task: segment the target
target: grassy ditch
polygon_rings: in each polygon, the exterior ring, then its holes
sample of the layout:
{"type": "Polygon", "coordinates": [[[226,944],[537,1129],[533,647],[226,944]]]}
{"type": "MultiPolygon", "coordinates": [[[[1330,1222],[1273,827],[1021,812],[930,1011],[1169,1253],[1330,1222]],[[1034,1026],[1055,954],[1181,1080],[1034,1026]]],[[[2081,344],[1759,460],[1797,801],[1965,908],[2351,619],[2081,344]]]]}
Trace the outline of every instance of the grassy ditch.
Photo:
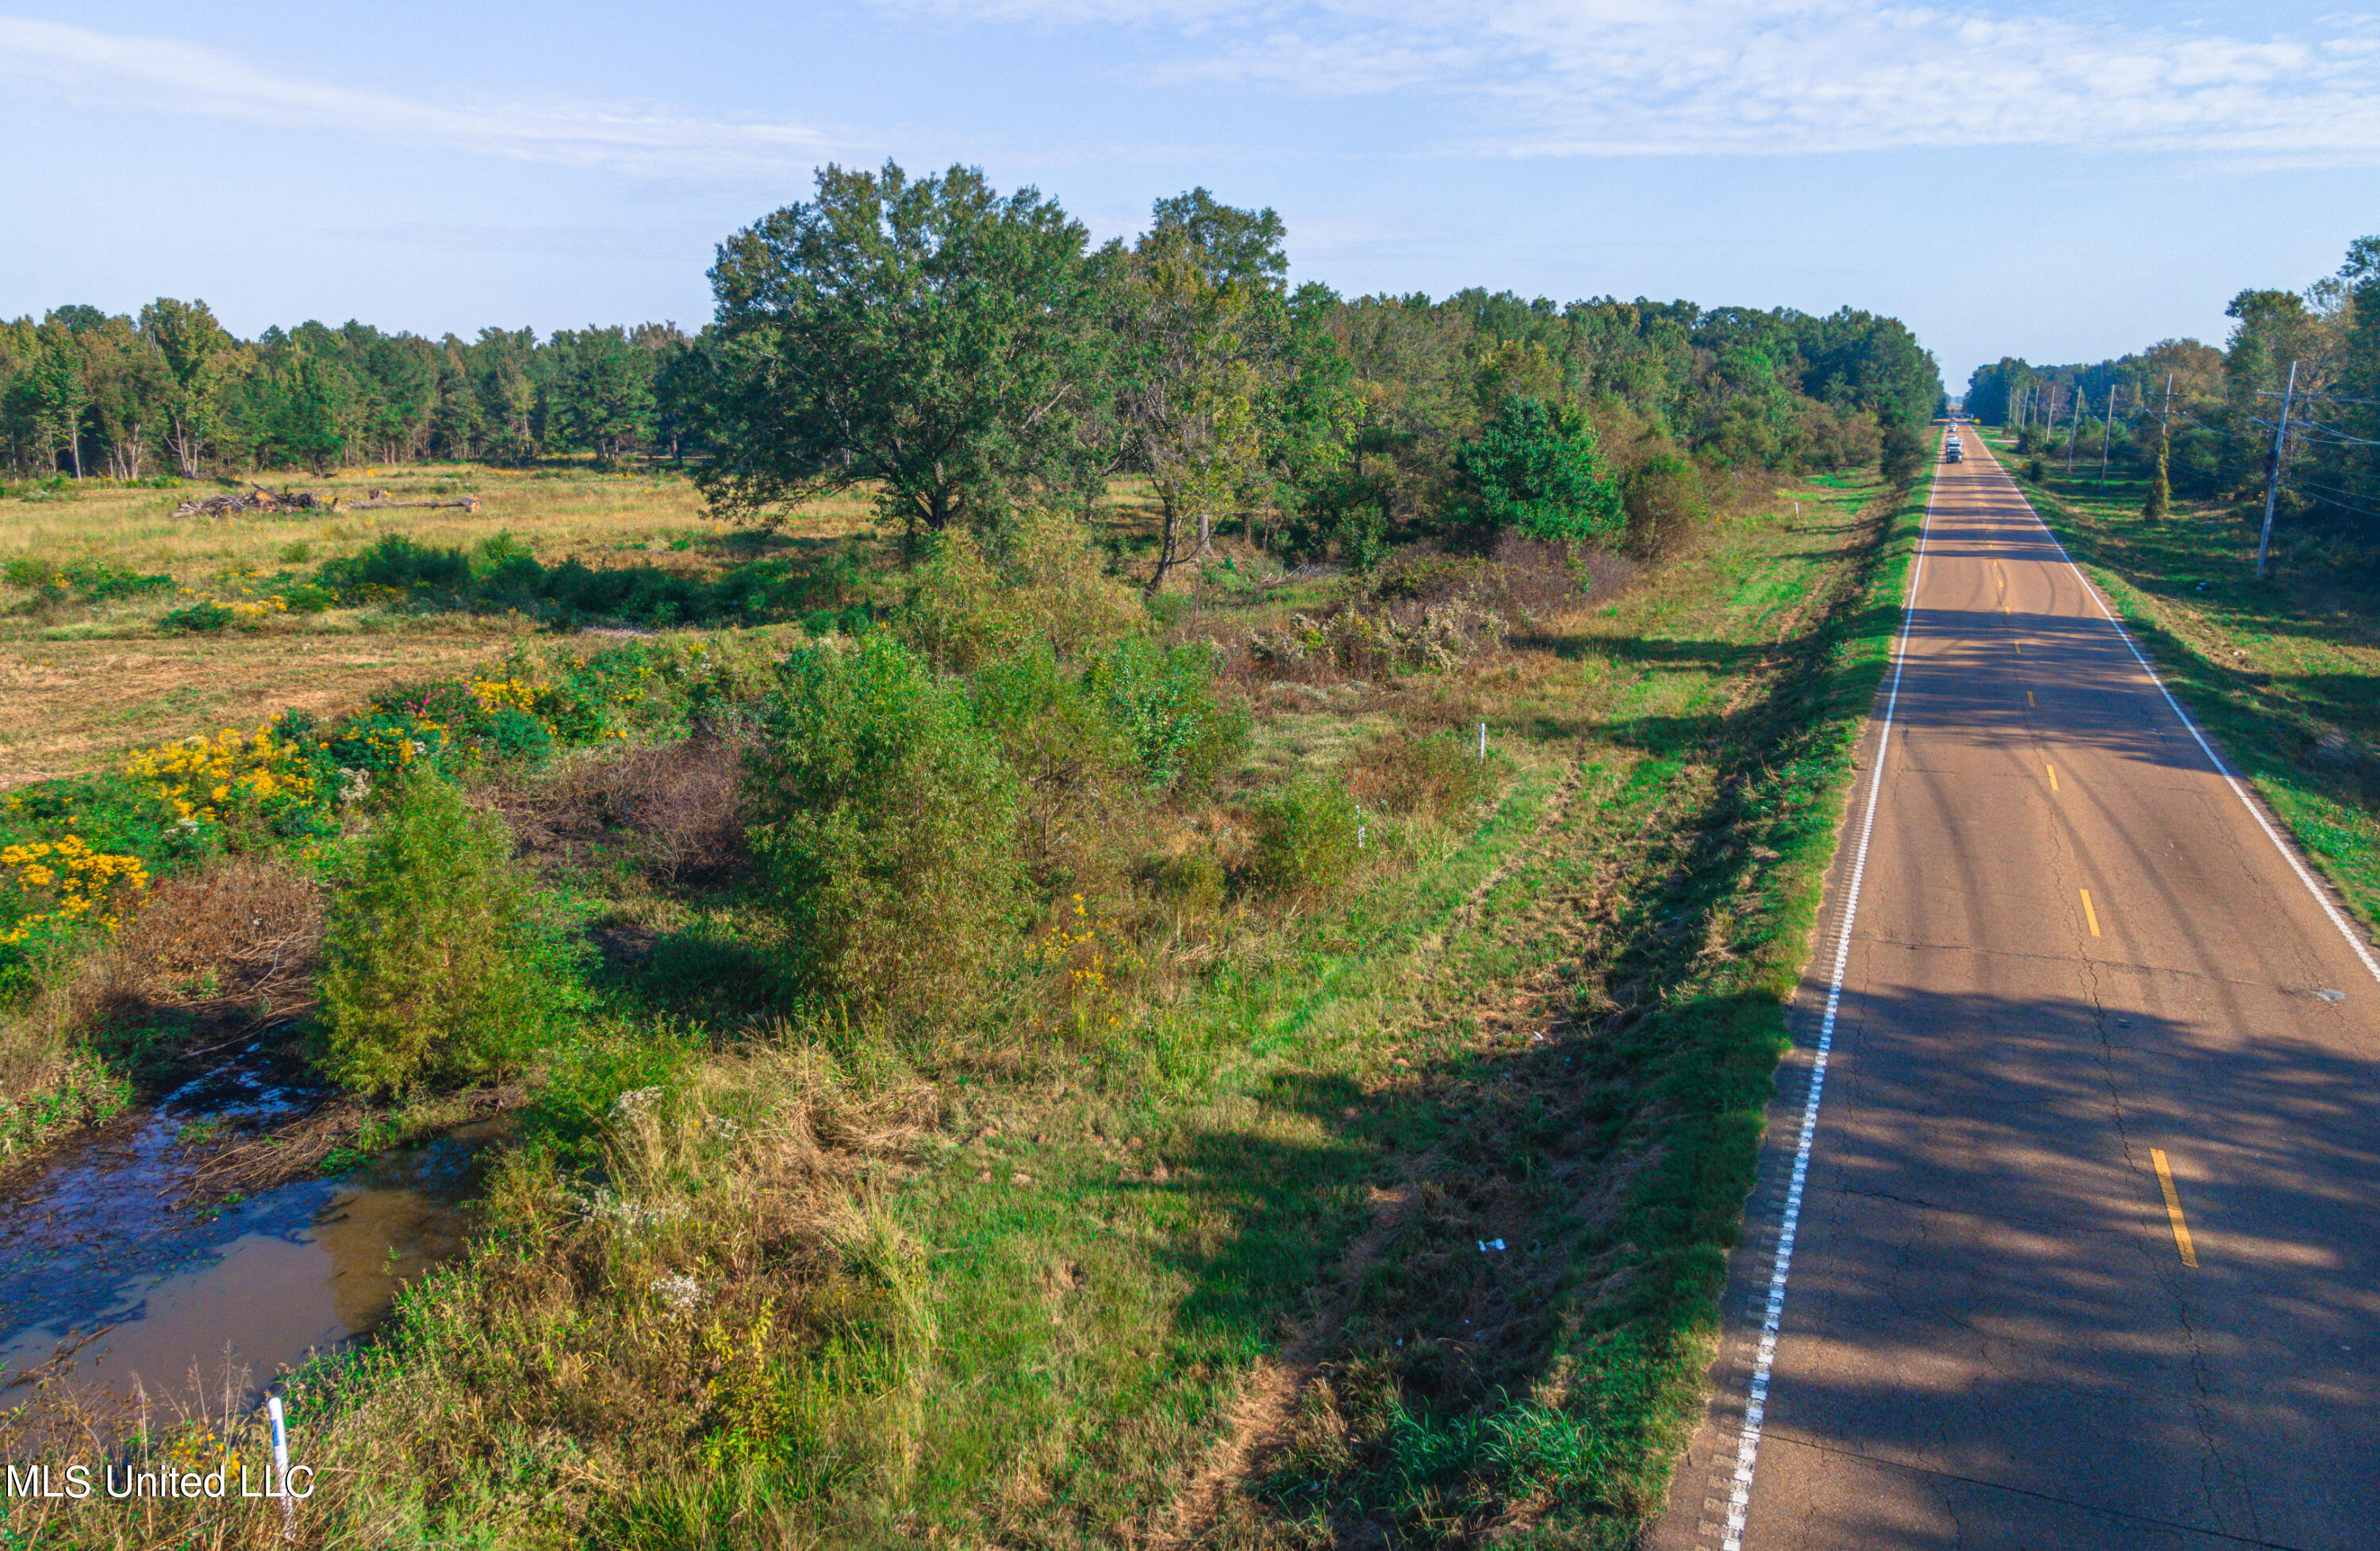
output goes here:
{"type": "Polygon", "coordinates": [[[1665,630],[1609,647],[1608,661],[1637,682],[1578,739],[1569,796],[1449,936],[1390,1045],[1378,1091],[1389,1099],[1368,1237],[1344,1260],[1297,1376],[1267,1415],[1241,1418],[1250,1447],[1196,1528],[1217,1545],[1444,1544],[1508,1537],[1543,1545],[1629,1545],[1661,1499],[1675,1456],[1698,1412],[1726,1270],[1783,1040],[1779,1006],[1799,977],[1861,726],[1885,668],[1923,505],[1913,500],[1822,515],[1823,550],[1771,535],[1717,563],[1721,586],[1648,602],[1665,630]]]}
{"type": "MultiPolygon", "coordinates": [[[[1630,589],[1535,613],[1509,648],[1463,648],[1459,610],[1403,621],[1387,584],[1366,615],[1220,566],[1172,626],[1176,652],[1214,640],[1253,712],[1249,742],[1208,790],[1123,804],[1122,785],[1065,794],[1078,758],[1052,721],[1018,752],[1020,823],[1057,885],[1022,964],[973,989],[967,1018],[821,1011],[771,988],[767,892],[713,842],[572,815],[694,812],[700,740],[630,781],[634,750],[580,756],[499,800],[522,843],[586,898],[606,952],[585,1029],[545,1057],[468,1261],[409,1290],[380,1339],[290,1379],[296,1448],[322,1485],[296,1520],[298,1544],[974,1545],[1452,1544],[1522,1533],[1549,1544],[1625,1545],[1655,1505],[1698,1399],[1724,1276],[1856,736],[1883,667],[1918,509],[1866,481],[1829,480],[1738,511],[1630,589]]],[[[10,1532],[42,1545],[279,1543],[275,1505],[12,1503],[10,1532]]],[[[985,643],[1023,623],[953,610],[911,630],[990,707],[1024,703],[985,643]]],[[[251,1422],[221,1417],[159,1426],[145,1446],[211,1462],[254,1448],[251,1422]]],[[[1159,706],[1159,660],[1125,643],[1081,681],[1114,706],[1159,706]]],[[[881,893],[836,928],[860,939],[904,905],[881,893]]],[[[1169,769],[1196,745],[1145,738],[1135,769],[1169,769]]]]}
{"type": "Polygon", "coordinates": [[[2028,481],[2000,436],[1989,438],[2037,512],[2116,607],[2167,683],[2370,927],[2380,924],[2380,592],[2360,570],[2331,564],[2316,535],[2280,536],[2267,581],[2252,576],[2257,531],[2228,507],[2178,504],[2171,518],[2157,524],[2142,517],[2145,486],[2045,472],[2046,483],[2028,481]]]}

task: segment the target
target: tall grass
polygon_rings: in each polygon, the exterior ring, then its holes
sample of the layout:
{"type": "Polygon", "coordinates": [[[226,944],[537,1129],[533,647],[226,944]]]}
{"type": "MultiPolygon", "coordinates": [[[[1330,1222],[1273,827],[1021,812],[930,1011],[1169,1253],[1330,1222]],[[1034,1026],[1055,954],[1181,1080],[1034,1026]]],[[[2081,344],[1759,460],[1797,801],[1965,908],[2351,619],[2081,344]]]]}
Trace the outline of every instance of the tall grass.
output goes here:
{"type": "MultiPolygon", "coordinates": [[[[1237,567],[1105,640],[1001,623],[1100,595],[1080,569],[979,546],[884,632],[801,648],[722,694],[769,714],[708,722],[757,740],[737,805],[754,842],[701,869],[656,865],[658,775],[605,748],[446,765],[500,791],[556,883],[601,896],[608,963],[582,1028],[547,1049],[468,1261],[409,1290],[385,1335],[290,1382],[299,1450],[331,1484],[298,1519],[301,1544],[1137,1544],[1175,1521],[1174,1502],[1267,1355],[1305,1364],[1284,1441],[1231,1481],[1209,1528],[1221,1539],[1460,1538],[1500,1522],[1609,1540],[1646,1510],[1685,1415],[1779,1040],[1776,1001],[1815,888],[1908,522],[1852,521],[1863,496],[1827,491],[1834,518],[1796,533],[1739,506],[1627,593],[1580,597],[1567,569],[1461,567],[1464,599],[1529,598],[1524,622],[1427,635],[1428,651],[1268,660],[1247,648],[1318,621],[1437,604],[1237,567]]],[[[89,1506],[13,1504],[11,1529],[71,1545],[130,1533],[197,1545],[261,1544],[282,1533],[272,1505],[191,1503],[109,1519],[89,1506]]],[[[690,732],[692,689],[654,674],[655,716],[605,723],[643,739],[690,732]]],[[[136,1448],[197,1448],[192,1430],[161,1427],[136,1448]]]]}

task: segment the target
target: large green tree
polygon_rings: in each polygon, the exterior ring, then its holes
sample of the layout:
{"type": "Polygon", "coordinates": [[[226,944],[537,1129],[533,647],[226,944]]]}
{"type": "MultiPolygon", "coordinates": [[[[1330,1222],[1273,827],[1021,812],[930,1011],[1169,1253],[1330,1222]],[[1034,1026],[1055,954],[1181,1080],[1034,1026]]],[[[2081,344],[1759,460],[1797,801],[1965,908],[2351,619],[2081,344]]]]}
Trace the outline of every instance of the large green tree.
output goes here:
{"type": "Polygon", "coordinates": [[[220,325],[205,303],[161,297],[140,311],[139,331],[158,351],[171,382],[165,395],[166,442],[184,478],[197,478],[204,453],[219,433],[225,394],[239,366],[239,345],[220,325]]]}
{"type": "Polygon", "coordinates": [[[1582,418],[1536,397],[1509,398],[1499,416],[1455,453],[1460,516],[1482,548],[1509,529],[1532,539],[1615,545],[1625,532],[1625,517],[1620,484],[1608,474],[1590,427],[1582,418]]]}
{"type": "Polygon", "coordinates": [[[872,484],[887,515],[929,530],[1002,512],[1038,485],[1066,484],[1075,442],[1067,423],[1099,381],[1103,345],[1085,228],[1032,188],[1001,196],[973,167],[915,179],[892,162],[874,174],[828,166],[818,175],[816,199],[783,208],[722,243],[710,276],[717,302],[714,454],[699,480],[717,510],[749,515],[826,491],[872,484]]]}
{"type": "Polygon", "coordinates": [[[654,381],[657,360],[654,351],[633,344],[624,329],[616,325],[556,335],[553,345],[564,358],[551,388],[552,419],[573,444],[592,450],[604,465],[615,463],[625,452],[650,438],[655,409],[654,381]]]}

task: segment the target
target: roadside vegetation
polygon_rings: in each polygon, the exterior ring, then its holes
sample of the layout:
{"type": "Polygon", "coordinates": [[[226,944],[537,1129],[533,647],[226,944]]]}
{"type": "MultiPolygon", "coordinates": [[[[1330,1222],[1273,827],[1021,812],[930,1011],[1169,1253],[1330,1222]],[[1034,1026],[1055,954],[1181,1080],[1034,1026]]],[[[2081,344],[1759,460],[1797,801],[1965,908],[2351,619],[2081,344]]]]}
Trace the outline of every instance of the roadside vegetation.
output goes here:
{"type": "MultiPolygon", "coordinates": [[[[1137,245],[1098,251],[1040,195],[843,172],[722,248],[720,320],[690,344],[704,407],[679,427],[692,478],[570,465],[534,499],[484,466],[434,471],[480,506],[362,521],[295,500],[173,515],[179,492],[90,492],[117,525],[54,526],[55,497],[1,506],[20,662],[86,644],[266,669],[306,644],[370,640],[336,689],[231,729],[58,746],[59,769],[0,794],[0,1145],[23,1159],[239,1048],[307,1101],[201,1128],[213,1189],[263,1190],[469,1117],[506,1126],[468,1254],[409,1289],[375,1338],[282,1379],[298,1449],[323,1484],[295,1521],[300,1544],[458,1539],[485,1545],[1465,1544],[1627,1545],[1657,1506],[1694,1407],[1792,986],[1913,538],[1933,368],[1890,321],[1485,297],[1355,302],[1285,285],[1278,220],[1185,194],[1137,245]],[[1048,302],[1027,327],[978,284],[905,312],[956,260],[1048,302]],[[813,357],[856,369],[806,398],[813,357]],[[917,375],[969,348],[990,352],[969,373],[917,375]],[[907,455],[922,419],[949,451],[907,455]]],[[[33,1545],[279,1543],[277,1504],[12,1502],[8,1533],[33,1545]]],[[[128,1420],[52,1380],[18,1391],[19,1443],[71,1419],[146,1460],[256,1459],[255,1420],[237,1410],[128,1420]]],[[[592,456],[618,467],[650,437],[622,430],[592,456]]]]}

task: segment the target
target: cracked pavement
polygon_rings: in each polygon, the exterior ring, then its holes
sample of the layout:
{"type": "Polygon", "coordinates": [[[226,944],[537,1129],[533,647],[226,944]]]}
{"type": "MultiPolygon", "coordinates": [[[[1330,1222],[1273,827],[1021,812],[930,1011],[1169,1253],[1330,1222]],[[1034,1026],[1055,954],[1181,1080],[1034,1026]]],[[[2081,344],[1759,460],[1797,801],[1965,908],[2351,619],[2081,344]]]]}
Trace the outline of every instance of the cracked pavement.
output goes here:
{"type": "MultiPolygon", "coordinates": [[[[1805,1194],[1742,1544],[1756,1551],[1845,1551],[1867,1547],[2342,1547],[2380,1545],[2366,1503],[2380,1476],[2380,987],[2196,744],[1977,438],[1967,463],[1942,467],[1805,1194]],[[2198,1262],[2182,1264],[2154,1154],[2167,1155],[2198,1262]]],[[[1780,1177],[1791,1172],[1802,1084],[1787,1072],[1731,1285],[1713,1408],[1680,1471],[1653,1546],[1714,1546],[1734,1460],[1747,1347],[1767,1295],[1780,1177]]],[[[1830,878],[1828,923],[1796,1005],[1797,1042],[1814,1039],[1852,845],[1830,878]]]]}

